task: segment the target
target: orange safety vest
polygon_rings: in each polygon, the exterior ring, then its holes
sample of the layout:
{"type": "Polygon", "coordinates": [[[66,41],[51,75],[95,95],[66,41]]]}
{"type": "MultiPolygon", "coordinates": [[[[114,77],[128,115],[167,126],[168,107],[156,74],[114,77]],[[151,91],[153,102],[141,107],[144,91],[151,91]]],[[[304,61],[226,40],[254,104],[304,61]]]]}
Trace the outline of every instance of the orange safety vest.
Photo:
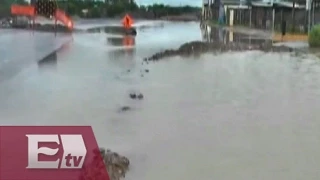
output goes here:
{"type": "Polygon", "coordinates": [[[128,29],[131,28],[131,27],[133,23],[133,21],[129,15],[128,14],[123,18],[122,22],[123,26],[128,29]]]}

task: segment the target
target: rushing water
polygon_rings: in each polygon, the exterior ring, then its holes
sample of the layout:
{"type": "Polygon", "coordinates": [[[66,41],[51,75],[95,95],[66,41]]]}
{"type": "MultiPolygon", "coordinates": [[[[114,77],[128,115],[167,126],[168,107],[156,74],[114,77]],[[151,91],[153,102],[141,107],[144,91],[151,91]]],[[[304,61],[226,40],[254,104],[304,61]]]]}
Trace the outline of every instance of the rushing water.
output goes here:
{"type": "MultiPolygon", "coordinates": [[[[132,167],[125,179],[138,180],[177,179],[192,180],[198,179],[207,180],[318,180],[320,176],[319,164],[320,134],[320,61],[311,55],[296,57],[283,53],[241,52],[215,55],[205,55],[195,58],[183,58],[175,57],[147,65],[141,63],[142,58],[163,49],[177,47],[187,41],[201,39],[199,25],[195,23],[165,23],[163,27],[151,27],[138,30],[138,35],[135,40],[136,48],[125,48],[112,45],[119,44],[115,37],[103,33],[83,34],[74,34],[73,42],[64,46],[62,50],[38,64],[34,62],[24,66],[19,73],[0,83],[0,108],[1,124],[14,125],[91,125],[100,145],[111,149],[128,156],[131,160],[132,167]],[[146,98],[142,101],[132,101],[127,94],[132,91],[138,91],[143,93],[146,98]],[[130,105],[134,110],[122,113],[117,110],[124,105],[130,105]],[[141,73],[146,69],[150,69],[150,73],[141,73]]],[[[42,41],[50,41],[44,37],[42,41]]]]}

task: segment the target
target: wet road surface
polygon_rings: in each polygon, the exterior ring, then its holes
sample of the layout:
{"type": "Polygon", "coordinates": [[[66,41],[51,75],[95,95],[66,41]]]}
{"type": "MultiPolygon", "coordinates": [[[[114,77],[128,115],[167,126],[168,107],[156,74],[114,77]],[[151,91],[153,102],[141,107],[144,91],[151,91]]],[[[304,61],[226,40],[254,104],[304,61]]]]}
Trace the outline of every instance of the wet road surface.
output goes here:
{"type": "MultiPolygon", "coordinates": [[[[179,47],[183,42],[203,39],[198,23],[166,23],[163,27],[138,29],[138,35],[134,41],[134,45],[127,48],[117,46],[118,41],[113,39],[121,37],[103,33],[73,34],[73,41],[65,45],[61,50],[38,63],[32,58],[17,59],[16,61],[30,61],[20,71],[2,81],[0,85],[0,108],[1,124],[9,125],[91,125],[100,145],[129,156],[133,167],[125,178],[129,179],[179,179],[192,180],[196,179],[279,180],[287,179],[306,180],[318,180],[320,173],[318,166],[320,161],[319,151],[320,147],[319,131],[320,125],[320,65],[318,59],[310,55],[294,57],[286,53],[238,52],[212,55],[208,54],[196,59],[175,57],[154,63],[142,64],[142,58],[164,49],[179,47]],[[131,100],[128,95],[132,91],[144,93],[144,101],[131,100]],[[120,113],[118,109],[123,106],[131,106],[132,110],[120,113]],[[149,69],[149,74],[143,71],[149,69]]],[[[42,36],[42,47],[52,47],[53,41],[64,41],[58,38],[51,40],[42,36]]],[[[8,53],[5,58],[9,60],[13,53],[8,53]]],[[[34,39],[25,33],[24,38],[34,39]]],[[[26,52],[31,54],[31,46],[26,52]]],[[[3,35],[0,39],[9,37],[3,35]]],[[[223,41],[228,36],[222,36],[223,41]]]]}

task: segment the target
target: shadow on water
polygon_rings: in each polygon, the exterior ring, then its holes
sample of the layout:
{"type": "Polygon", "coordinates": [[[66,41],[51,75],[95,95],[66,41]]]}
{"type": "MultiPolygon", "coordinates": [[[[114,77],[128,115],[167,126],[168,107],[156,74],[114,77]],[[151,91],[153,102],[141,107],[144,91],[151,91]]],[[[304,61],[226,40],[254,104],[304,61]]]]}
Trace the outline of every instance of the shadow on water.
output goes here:
{"type": "Polygon", "coordinates": [[[42,60],[38,61],[38,66],[39,70],[54,69],[56,70],[57,68],[57,51],[56,51],[52,52],[52,53],[48,55],[44,58],[42,60]]]}
{"type": "MultiPolygon", "coordinates": [[[[0,83],[9,79],[15,76],[21,72],[24,69],[30,65],[35,63],[36,62],[37,62],[39,69],[44,69],[45,66],[47,70],[49,66],[51,70],[52,69],[57,67],[57,52],[64,51],[68,49],[66,45],[67,43],[64,45],[59,49],[51,53],[39,61],[38,62],[35,58],[37,57],[31,59],[27,58],[23,59],[24,58],[15,58],[12,54],[9,56],[14,57],[5,62],[0,64],[0,83]]],[[[33,55],[36,56],[36,54],[33,55]]]]}
{"type": "Polygon", "coordinates": [[[88,31],[85,32],[92,33],[103,33],[118,34],[123,34],[125,33],[125,29],[123,27],[119,26],[109,26],[107,27],[90,28],[86,30],[88,31]]]}
{"type": "Polygon", "coordinates": [[[107,55],[110,60],[113,64],[116,64],[122,66],[131,67],[133,62],[127,60],[132,60],[135,58],[136,54],[135,42],[135,38],[131,36],[126,36],[122,37],[116,37],[118,38],[113,37],[107,38],[107,44],[115,47],[119,47],[119,49],[114,49],[116,50],[109,51],[107,55]]]}
{"type": "Polygon", "coordinates": [[[107,38],[107,44],[114,46],[119,46],[130,47],[134,47],[135,45],[135,38],[131,36],[125,36],[123,37],[111,37],[107,38]]]}
{"type": "Polygon", "coordinates": [[[37,62],[39,71],[48,71],[57,70],[58,60],[58,54],[64,54],[68,52],[70,50],[71,42],[70,42],[63,44],[59,49],[53,52],[46,56],[42,59],[37,62]]]}
{"type": "Polygon", "coordinates": [[[133,59],[136,53],[134,48],[126,48],[124,49],[120,49],[114,50],[110,52],[108,52],[110,58],[114,59],[127,58],[133,59]]]}
{"type": "Polygon", "coordinates": [[[205,25],[201,25],[201,29],[202,37],[203,41],[210,42],[214,42],[227,43],[231,43],[231,42],[247,44],[252,45],[258,45],[263,43],[272,44],[272,40],[263,38],[258,36],[248,35],[247,35],[240,33],[236,33],[232,31],[227,30],[222,27],[212,27],[205,25]]]}

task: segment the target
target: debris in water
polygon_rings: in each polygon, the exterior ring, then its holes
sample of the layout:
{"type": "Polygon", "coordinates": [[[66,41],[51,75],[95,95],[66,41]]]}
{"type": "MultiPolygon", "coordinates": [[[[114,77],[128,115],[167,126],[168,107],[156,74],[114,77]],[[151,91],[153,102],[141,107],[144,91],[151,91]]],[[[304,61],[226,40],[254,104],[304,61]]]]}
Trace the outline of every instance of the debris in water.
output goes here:
{"type": "Polygon", "coordinates": [[[140,93],[140,94],[136,97],[140,100],[144,98],[143,94],[140,93]]]}
{"type": "Polygon", "coordinates": [[[131,99],[136,99],[136,94],[134,93],[130,93],[130,95],[129,95],[131,99]]]}
{"type": "Polygon", "coordinates": [[[120,111],[124,112],[125,111],[131,110],[132,109],[128,106],[124,106],[120,108],[120,111]]]}
{"type": "MultiPolygon", "coordinates": [[[[143,94],[141,93],[138,94],[134,93],[130,93],[130,98],[133,99],[139,99],[140,100],[144,98],[143,94]]],[[[142,77],[144,76],[142,75],[141,75],[142,77]]]]}

